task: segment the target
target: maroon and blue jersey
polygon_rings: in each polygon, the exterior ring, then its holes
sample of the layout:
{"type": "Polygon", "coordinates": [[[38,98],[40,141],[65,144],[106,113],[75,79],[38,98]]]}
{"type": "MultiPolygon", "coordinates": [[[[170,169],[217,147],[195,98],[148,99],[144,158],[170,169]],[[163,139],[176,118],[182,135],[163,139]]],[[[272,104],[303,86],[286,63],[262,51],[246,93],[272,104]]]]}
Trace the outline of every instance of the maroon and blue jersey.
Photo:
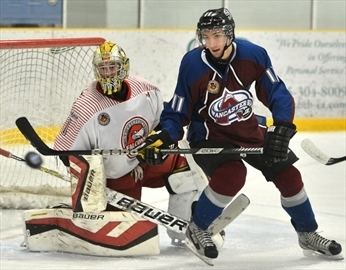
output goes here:
{"type": "Polygon", "coordinates": [[[282,80],[275,74],[269,57],[265,49],[246,40],[237,39],[232,43],[233,49],[229,63],[224,70],[219,70],[217,66],[208,60],[206,50],[200,47],[186,53],[181,62],[175,93],[171,100],[165,104],[161,117],[161,127],[167,130],[174,141],[180,140],[184,134],[183,126],[188,126],[187,140],[194,144],[206,140],[211,140],[222,143],[228,143],[246,147],[263,145],[264,132],[253,110],[253,95],[256,94],[257,98],[271,111],[274,123],[284,122],[292,124],[295,107],[293,98],[282,80]],[[250,92],[250,87],[254,83],[255,93],[250,92]]]}

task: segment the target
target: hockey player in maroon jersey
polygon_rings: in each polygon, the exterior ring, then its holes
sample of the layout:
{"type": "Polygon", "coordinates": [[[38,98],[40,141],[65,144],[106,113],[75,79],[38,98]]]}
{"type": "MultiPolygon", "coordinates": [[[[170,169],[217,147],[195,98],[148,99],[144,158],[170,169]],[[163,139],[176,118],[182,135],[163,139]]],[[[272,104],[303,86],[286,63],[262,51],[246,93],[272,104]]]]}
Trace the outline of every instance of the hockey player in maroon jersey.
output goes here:
{"type": "Polygon", "coordinates": [[[195,205],[190,226],[187,231],[187,238],[201,255],[215,259],[219,253],[207,229],[209,225],[242,188],[245,183],[246,171],[244,161],[262,172],[266,180],[274,184],[281,194],[281,205],[291,218],[291,222],[298,235],[299,243],[302,249],[319,253],[329,257],[340,258],[341,245],[335,241],[326,239],[316,232],[318,226],[299,171],[293,164],[299,159],[289,148],[289,142],[296,132],[296,127],[293,123],[295,106],[293,98],[283,82],[276,74],[265,49],[247,40],[235,38],[234,32],[235,24],[233,18],[227,8],[208,10],[201,16],[197,25],[197,36],[201,46],[186,53],[181,62],[175,92],[170,102],[165,105],[160,122],[162,130],[146,139],[141,155],[149,162],[160,163],[158,149],[174,143],[183,138],[184,132],[183,127],[188,126],[187,137],[191,147],[264,147],[264,155],[252,155],[245,158],[232,155],[195,155],[194,159],[210,179],[209,184],[204,190],[195,205]],[[274,124],[267,129],[260,118],[253,112],[253,97],[249,87],[254,83],[256,97],[271,111],[274,124]]]}

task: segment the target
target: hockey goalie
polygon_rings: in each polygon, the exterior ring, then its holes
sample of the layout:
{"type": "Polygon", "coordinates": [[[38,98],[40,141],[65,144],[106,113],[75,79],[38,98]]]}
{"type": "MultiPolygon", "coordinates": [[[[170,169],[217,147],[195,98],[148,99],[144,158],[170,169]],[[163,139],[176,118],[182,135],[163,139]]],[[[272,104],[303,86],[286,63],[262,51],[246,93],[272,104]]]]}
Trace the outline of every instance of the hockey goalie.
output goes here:
{"type": "MultiPolygon", "coordinates": [[[[169,193],[168,212],[186,220],[190,219],[192,202],[207,184],[207,179],[189,168],[185,157],[178,155],[166,155],[162,164],[152,165],[141,163],[139,157],[126,154],[121,155],[89,156],[70,156],[62,158],[71,176],[71,207],[35,210],[25,212],[26,238],[27,249],[36,251],[53,250],[95,255],[114,256],[152,255],[159,254],[159,242],[157,225],[130,213],[111,207],[107,202],[106,190],[108,189],[121,193],[141,201],[142,187],[157,188],[166,186],[169,193]]],[[[129,76],[129,61],[123,49],[115,43],[105,42],[95,50],[92,62],[96,80],[89,85],[74,102],[69,115],[54,144],[56,150],[124,149],[131,151],[144,143],[145,139],[150,133],[155,132],[164,103],[159,89],[144,79],[129,76]]],[[[178,243],[186,237],[170,231],[168,233],[174,243],[178,243]]]]}
{"type": "MultiPolygon", "coordinates": [[[[25,226],[26,230],[25,243],[28,250],[35,251],[59,251],[102,256],[124,256],[157,255],[160,251],[157,225],[134,214],[118,210],[107,204],[107,180],[105,176],[102,156],[69,156],[69,169],[71,177],[71,206],[62,205],[50,209],[28,210],[24,212],[25,226]]],[[[189,169],[184,157],[177,155],[167,157],[162,165],[144,168],[141,173],[144,177],[139,180],[142,186],[159,187],[166,186],[170,193],[168,207],[170,213],[187,220],[191,217],[191,204],[195,197],[206,185],[206,180],[197,173],[189,169]]],[[[185,235],[170,231],[166,231],[175,245],[184,240],[185,235]]],[[[119,183],[134,182],[135,172],[130,173],[119,179],[119,183]]]]}

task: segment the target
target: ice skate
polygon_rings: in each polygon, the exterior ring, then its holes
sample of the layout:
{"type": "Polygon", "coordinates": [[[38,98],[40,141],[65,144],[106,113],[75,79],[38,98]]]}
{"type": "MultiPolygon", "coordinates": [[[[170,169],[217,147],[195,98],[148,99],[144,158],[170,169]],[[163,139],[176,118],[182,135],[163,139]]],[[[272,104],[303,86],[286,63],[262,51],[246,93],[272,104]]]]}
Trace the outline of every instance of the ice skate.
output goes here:
{"type": "Polygon", "coordinates": [[[218,254],[218,251],[216,246],[212,239],[212,236],[210,232],[201,229],[193,222],[192,221],[186,231],[187,241],[191,243],[199,254],[208,258],[212,259],[217,258],[218,254]]]}
{"type": "Polygon", "coordinates": [[[303,250],[305,255],[309,255],[312,253],[316,253],[332,259],[343,259],[343,256],[341,254],[342,248],[340,244],[333,240],[329,240],[323,237],[316,232],[296,232],[298,233],[299,243],[300,246],[303,250]]]}

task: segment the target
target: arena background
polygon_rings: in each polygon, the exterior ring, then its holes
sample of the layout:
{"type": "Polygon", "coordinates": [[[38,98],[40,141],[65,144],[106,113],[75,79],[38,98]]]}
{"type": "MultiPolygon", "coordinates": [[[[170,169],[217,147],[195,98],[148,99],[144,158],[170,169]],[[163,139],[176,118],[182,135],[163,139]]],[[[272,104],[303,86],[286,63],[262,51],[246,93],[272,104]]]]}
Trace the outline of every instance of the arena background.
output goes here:
{"type": "MultiPolygon", "coordinates": [[[[131,74],[143,77],[158,85],[164,93],[165,100],[169,99],[174,91],[180,60],[186,51],[195,46],[195,25],[204,10],[224,6],[230,8],[236,23],[236,37],[247,39],[265,47],[270,55],[276,72],[284,81],[296,100],[296,123],[300,131],[346,130],[346,67],[345,0],[263,0],[225,1],[211,0],[207,1],[139,0],[120,1],[114,0],[83,1],[79,0],[18,0],[14,1],[2,0],[0,12],[0,39],[23,39],[98,36],[119,43],[125,50],[130,59],[131,74]]],[[[257,102],[255,104],[257,113],[267,116],[270,123],[270,113],[257,102]]],[[[86,86],[81,85],[81,90],[86,86]]]]}
{"type": "MultiPolygon", "coordinates": [[[[194,46],[195,26],[202,12],[210,8],[229,7],[235,19],[237,37],[248,39],[264,46],[270,54],[274,67],[295,97],[297,106],[295,122],[300,130],[291,142],[290,147],[301,158],[296,164],[300,169],[319,223],[319,229],[324,235],[337,240],[345,247],[345,185],[345,162],[330,166],[325,166],[315,161],[302,150],[300,144],[303,139],[310,138],[327,155],[338,157],[345,155],[346,129],[345,97],[346,73],[345,68],[346,46],[346,0],[91,0],[0,0],[0,39],[41,39],[65,37],[85,37],[98,36],[117,42],[126,50],[131,62],[131,73],[145,78],[160,86],[167,101],[173,93],[181,57],[194,46]]],[[[184,250],[173,248],[164,228],[160,228],[161,255],[154,257],[119,257],[115,258],[88,256],[55,252],[27,252],[23,246],[23,210],[13,210],[24,206],[30,208],[29,202],[36,203],[49,199],[46,183],[56,194],[71,187],[66,183],[35,170],[28,169],[25,163],[0,157],[0,270],[21,269],[45,269],[102,270],[111,268],[122,269],[210,269],[184,250]],[[12,199],[18,202],[20,207],[3,208],[4,202],[9,203],[12,199]],[[38,194],[24,194],[26,185],[31,191],[38,187],[38,194]]],[[[304,257],[297,243],[296,235],[280,205],[279,195],[274,192],[271,185],[266,185],[260,172],[249,169],[247,182],[243,190],[251,199],[251,206],[226,231],[227,241],[214,269],[263,270],[314,270],[345,270],[345,261],[333,261],[304,257]]],[[[17,103],[22,99],[21,93],[27,89],[19,88],[7,93],[1,75],[6,64],[0,62],[0,109],[0,147],[3,138],[17,137],[14,121],[10,122],[13,133],[6,124],[8,118],[16,118],[5,108],[7,97],[11,99],[10,109],[26,116],[26,110],[17,103]]],[[[161,189],[146,189],[142,200],[162,209],[167,207],[168,193],[161,189]]],[[[20,144],[25,142],[23,137],[5,148],[20,156],[34,148],[27,144],[19,151],[20,144]]],[[[45,166],[66,172],[64,167],[57,168],[55,157],[45,157],[45,166]]],[[[256,112],[270,117],[269,112],[256,101],[256,112]]],[[[43,96],[38,109],[44,110],[47,96],[43,96]]],[[[56,114],[49,105],[49,110],[42,118],[56,114]]],[[[59,110],[68,115],[68,111],[59,106],[59,110]]],[[[36,128],[44,133],[45,126],[36,128]]],[[[80,84],[80,91],[86,86],[80,84]]]]}

